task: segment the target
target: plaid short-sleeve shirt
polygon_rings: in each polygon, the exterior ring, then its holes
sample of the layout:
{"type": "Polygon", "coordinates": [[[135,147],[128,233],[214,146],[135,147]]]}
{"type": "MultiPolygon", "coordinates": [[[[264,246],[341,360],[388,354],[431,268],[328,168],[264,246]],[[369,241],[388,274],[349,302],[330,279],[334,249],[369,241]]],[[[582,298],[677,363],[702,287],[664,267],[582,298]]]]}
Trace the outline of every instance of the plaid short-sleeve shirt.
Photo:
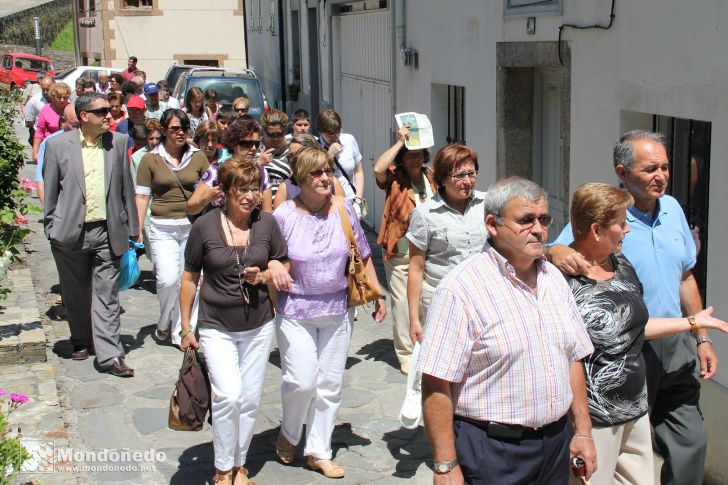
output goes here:
{"type": "Polygon", "coordinates": [[[569,365],[592,353],[593,346],[567,283],[559,271],[544,259],[537,261],[537,295],[533,294],[525,283],[517,278],[513,266],[489,244],[485,244],[484,251],[463,261],[438,286],[429,308],[417,370],[452,383],[451,387],[455,414],[472,419],[520,425],[537,428],[558,420],[568,411],[572,398],[569,376],[569,365]]]}

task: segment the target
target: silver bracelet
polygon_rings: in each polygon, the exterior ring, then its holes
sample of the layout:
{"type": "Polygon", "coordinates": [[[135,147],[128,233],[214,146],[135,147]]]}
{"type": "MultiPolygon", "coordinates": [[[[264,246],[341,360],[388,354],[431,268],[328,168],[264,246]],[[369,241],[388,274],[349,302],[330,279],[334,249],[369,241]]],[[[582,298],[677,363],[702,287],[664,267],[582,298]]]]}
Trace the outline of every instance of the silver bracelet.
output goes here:
{"type": "Polygon", "coordinates": [[[578,439],[594,441],[593,437],[584,435],[576,435],[572,437],[572,440],[574,440],[578,439]]]}

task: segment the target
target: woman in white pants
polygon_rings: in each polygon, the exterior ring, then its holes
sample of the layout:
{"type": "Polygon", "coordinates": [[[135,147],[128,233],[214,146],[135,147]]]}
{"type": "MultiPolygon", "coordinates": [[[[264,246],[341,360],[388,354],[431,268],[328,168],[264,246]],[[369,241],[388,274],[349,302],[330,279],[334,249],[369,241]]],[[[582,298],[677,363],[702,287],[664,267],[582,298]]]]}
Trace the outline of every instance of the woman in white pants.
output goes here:
{"type": "Polygon", "coordinates": [[[185,253],[185,265],[180,292],[180,305],[182,316],[182,349],[199,347],[190,321],[195,294],[201,271],[205,274],[200,291],[198,324],[201,348],[207,364],[212,390],[212,418],[216,473],[214,483],[242,485],[249,483],[244,465],[253,432],[264,381],[267,362],[275,328],[268,284],[272,283],[269,266],[276,266],[286,289],[289,281],[284,265],[287,260],[286,244],[273,215],[259,211],[261,170],[252,158],[234,156],[219,169],[220,187],[225,199],[224,209],[217,208],[199,218],[192,227],[185,253]]]}
{"type": "MultiPolygon", "coordinates": [[[[334,198],[331,191],[334,170],[332,157],[322,148],[310,147],[298,151],[292,174],[301,190],[298,196],[280,205],[274,213],[288,246],[293,284],[289,291],[282,291],[277,298],[276,334],[281,356],[283,382],[281,387],[283,411],[282,424],[276,447],[277,456],[285,464],[293,462],[295,449],[301,438],[303,424],[307,423],[305,453],[309,469],[321,471],[328,478],[344,477],[344,470],[332,462],[331,440],[341,399],[341,390],[353,320],[353,310],[348,307],[346,268],[349,251],[338,208],[342,204],[352,227],[358,248],[365,261],[369,277],[377,281],[370,255],[371,251],[352,205],[342,198],[334,198]]],[[[375,304],[375,320],[380,321],[387,315],[384,300],[380,299],[375,304]]]]}
{"type": "Polygon", "coordinates": [[[184,252],[191,226],[186,210],[186,202],[194,190],[195,185],[209,165],[205,154],[195,147],[186,143],[186,133],[189,128],[188,114],[180,110],[172,109],[165,111],[161,119],[163,141],[153,150],[143,157],[137,172],[136,201],[140,227],[142,228],[151,196],[150,238],[155,266],[157,295],[160,305],[160,315],[157,323],[156,336],[160,341],[168,340],[172,326],[173,343],[179,345],[180,341],[178,336],[180,321],[178,301],[179,283],[184,266],[184,252]]]}

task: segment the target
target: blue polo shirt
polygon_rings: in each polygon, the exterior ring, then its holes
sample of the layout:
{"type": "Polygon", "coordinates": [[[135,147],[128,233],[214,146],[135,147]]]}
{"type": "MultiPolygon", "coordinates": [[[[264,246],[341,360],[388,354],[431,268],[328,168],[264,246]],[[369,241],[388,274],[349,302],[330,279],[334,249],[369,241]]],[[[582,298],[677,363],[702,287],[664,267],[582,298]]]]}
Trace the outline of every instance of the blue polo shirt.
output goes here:
{"type": "MultiPolygon", "coordinates": [[[[696,248],[685,215],[678,201],[669,195],[665,195],[658,200],[657,218],[653,220],[652,214],[643,212],[631,206],[627,212],[627,221],[631,229],[624,239],[622,251],[635,268],[644,290],[644,299],[651,317],[682,317],[682,312],[680,302],[679,289],[683,273],[693,268],[696,262],[696,248]]],[[[552,244],[569,245],[574,240],[570,223],[552,244]]]]}

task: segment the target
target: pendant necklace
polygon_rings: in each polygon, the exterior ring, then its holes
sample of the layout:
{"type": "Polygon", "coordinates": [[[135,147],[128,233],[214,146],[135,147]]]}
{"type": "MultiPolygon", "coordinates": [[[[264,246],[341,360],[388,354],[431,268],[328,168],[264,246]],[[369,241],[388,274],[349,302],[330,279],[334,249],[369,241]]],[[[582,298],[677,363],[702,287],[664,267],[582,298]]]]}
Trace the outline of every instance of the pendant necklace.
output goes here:
{"type": "Polygon", "coordinates": [[[229,217],[225,211],[224,213],[228,229],[231,239],[236,258],[236,265],[240,291],[246,305],[250,305],[250,298],[248,289],[242,277],[242,274],[245,268],[240,262],[244,264],[252,233],[252,228],[249,229],[248,242],[243,247],[244,250],[242,258],[241,258],[237,247],[235,241],[229,217]]]}

